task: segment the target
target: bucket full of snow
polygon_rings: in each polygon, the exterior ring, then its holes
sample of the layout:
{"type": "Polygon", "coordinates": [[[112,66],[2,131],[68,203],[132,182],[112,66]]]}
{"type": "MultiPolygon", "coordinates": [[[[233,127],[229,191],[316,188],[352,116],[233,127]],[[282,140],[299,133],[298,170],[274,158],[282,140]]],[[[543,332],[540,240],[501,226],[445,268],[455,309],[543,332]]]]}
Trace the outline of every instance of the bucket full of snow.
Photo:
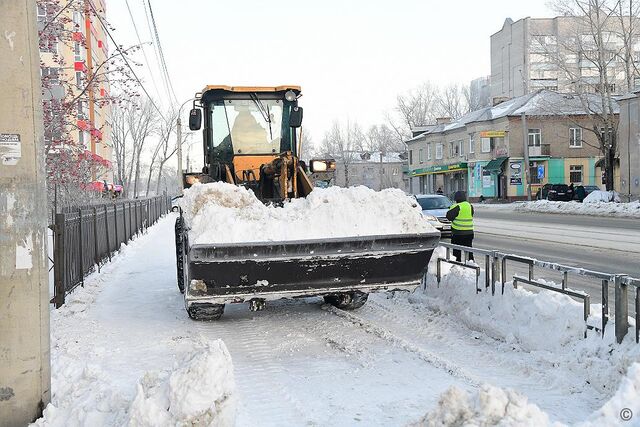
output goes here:
{"type": "Polygon", "coordinates": [[[307,198],[290,200],[281,206],[264,205],[247,189],[223,183],[194,185],[187,190],[181,203],[186,237],[189,243],[184,257],[187,307],[193,301],[221,304],[255,298],[272,299],[357,291],[368,292],[386,289],[413,289],[419,284],[440,235],[424,218],[416,201],[399,190],[374,191],[364,187],[315,189],[307,198]]]}

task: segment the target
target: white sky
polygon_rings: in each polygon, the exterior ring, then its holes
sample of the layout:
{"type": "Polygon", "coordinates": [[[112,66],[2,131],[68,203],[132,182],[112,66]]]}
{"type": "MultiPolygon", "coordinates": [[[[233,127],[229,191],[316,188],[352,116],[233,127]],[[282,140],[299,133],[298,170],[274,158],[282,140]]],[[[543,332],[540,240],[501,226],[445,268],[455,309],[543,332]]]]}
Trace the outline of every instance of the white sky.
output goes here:
{"type": "MultiPolygon", "coordinates": [[[[356,121],[365,127],[384,121],[385,112],[394,109],[396,96],[428,80],[438,84],[463,83],[490,73],[489,36],[501,28],[505,18],[519,19],[527,16],[542,17],[553,15],[546,5],[546,0],[437,0],[355,0],[317,0],[313,1],[273,0],[151,0],[166,61],[176,94],[181,103],[208,84],[249,85],[298,84],[304,89],[301,104],[305,109],[305,126],[317,143],[335,119],[356,121]]],[[[113,35],[118,43],[127,46],[138,43],[124,0],[108,0],[108,20],[117,28],[113,35]]],[[[141,0],[128,0],[143,42],[152,41],[141,0]]],[[[146,67],[137,70],[149,92],[167,106],[168,99],[165,91],[158,96],[146,67]]],[[[148,45],[146,51],[160,91],[163,87],[152,46],[148,45]]],[[[137,53],[136,59],[144,63],[142,55],[137,53]]]]}

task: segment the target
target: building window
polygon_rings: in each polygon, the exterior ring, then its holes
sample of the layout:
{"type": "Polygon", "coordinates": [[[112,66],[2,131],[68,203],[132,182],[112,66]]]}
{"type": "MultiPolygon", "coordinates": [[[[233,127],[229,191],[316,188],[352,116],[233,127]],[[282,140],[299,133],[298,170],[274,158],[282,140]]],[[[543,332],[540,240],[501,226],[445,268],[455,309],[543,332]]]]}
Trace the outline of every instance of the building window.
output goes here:
{"type": "Polygon", "coordinates": [[[392,173],[395,176],[399,175],[399,169],[397,168],[393,168],[392,173]]]}
{"type": "Polygon", "coordinates": [[[37,21],[40,22],[46,22],[47,18],[47,14],[46,5],[41,4],[37,4],[37,21]]]}
{"type": "Polygon", "coordinates": [[[457,140],[457,144],[459,148],[459,156],[464,156],[464,144],[463,140],[459,140],[458,142],[457,140]]]}
{"type": "Polygon", "coordinates": [[[431,144],[427,144],[427,159],[430,160],[432,159],[431,146],[431,144]]]}
{"type": "Polygon", "coordinates": [[[84,47],[82,43],[78,42],[74,42],[74,51],[75,61],[84,61],[85,59],[84,47]]]}
{"type": "Polygon", "coordinates": [[[443,158],[443,144],[436,144],[436,159],[439,160],[443,158]]]}
{"type": "Polygon", "coordinates": [[[491,138],[481,138],[481,149],[482,153],[489,153],[491,150],[491,138]]]}
{"type": "Polygon", "coordinates": [[[570,147],[573,148],[582,148],[582,128],[570,128],[570,147]]]}
{"type": "Polygon", "coordinates": [[[470,134],[469,137],[469,154],[471,154],[475,153],[475,143],[474,134],[470,134]]]}
{"type": "Polygon", "coordinates": [[[43,83],[47,83],[50,85],[55,85],[59,84],[59,68],[55,67],[41,67],[41,78],[43,81],[43,83]]]}
{"type": "Polygon", "coordinates": [[[409,164],[413,164],[413,150],[409,150],[409,164]]]}
{"type": "Polygon", "coordinates": [[[537,147],[541,146],[541,130],[539,129],[529,129],[528,132],[528,146],[532,147],[537,147]]]}
{"type": "Polygon", "coordinates": [[[82,89],[83,85],[83,79],[84,81],[83,74],[83,73],[79,71],[76,71],[75,73],[76,81],[76,85],[78,89],[82,89]]]}
{"type": "Polygon", "coordinates": [[[538,177],[538,165],[534,165],[529,167],[529,175],[531,184],[540,184],[542,179],[538,177]]]}
{"type": "Polygon", "coordinates": [[[424,160],[423,149],[419,149],[419,162],[420,164],[424,163],[424,160]]]}
{"type": "Polygon", "coordinates": [[[581,165],[570,165],[570,183],[579,184],[583,183],[583,166],[581,165]]]}
{"type": "Polygon", "coordinates": [[[449,157],[452,158],[458,155],[458,150],[456,146],[456,142],[450,142],[449,145],[449,157]]]}
{"type": "Polygon", "coordinates": [[[73,22],[75,26],[80,28],[82,27],[83,17],[82,13],[79,11],[74,11],[73,14],[73,22]]]}

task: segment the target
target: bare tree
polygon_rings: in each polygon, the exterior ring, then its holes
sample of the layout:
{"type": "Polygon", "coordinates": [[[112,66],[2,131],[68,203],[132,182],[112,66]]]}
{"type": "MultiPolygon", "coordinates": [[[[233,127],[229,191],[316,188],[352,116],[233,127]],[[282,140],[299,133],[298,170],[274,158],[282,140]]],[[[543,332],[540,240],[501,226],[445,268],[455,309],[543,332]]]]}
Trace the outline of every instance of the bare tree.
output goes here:
{"type": "Polygon", "coordinates": [[[371,151],[379,151],[383,153],[394,152],[403,152],[406,150],[406,146],[402,140],[400,139],[395,131],[385,124],[375,125],[370,127],[366,135],[366,148],[371,151]]]}
{"type": "Polygon", "coordinates": [[[129,185],[133,184],[133,190],[124,190],[134,197],[138,196],[141,167],[142,154],[149,138],[156,129],[158,122],[158,118],[150,99],[144,98],[139,105],[132,108],[127,109],[125,119],[126,125],[129,129],[131,149],[131,160],[128,166],[127,177],[127,181],[129,185]]]}
{"type": "Polygon", "coordinates": [[[439,110],[438,114],[441,116],[456,119],[469,112],[469,103],[465,95],[465,86],[455,84],[451,84],[439,90],[438,97],[439,110]]]}
{"type": "Polygon", "coordinates": [[[614,190],[614,166],[617,150],[617,106],[613,98],[615,90],[616,77],[613,68],[617,57],[624,56],[625,48],[616,42],[616,29],[620,29],[618,13],[618,0],[557,0],[552,4],[561,15],[571,17],[572,23],[567,31],[559,36],[556,43],[547,43],[542,39],[534,40],[544,51],[546,58],[550,65],[560,71],[571,84],[573,91],[580,102],[582,109],[589,118],[588,125],[581,125],[582,128],[595,134],[599,142],[599,148],[604,158],[605,183],[607,190],[614,190]]]}
{"type": "Polygon", "coordinates": [[[359,125],[348,121],[342,126],[339,121],[335,121],[330,130],[326,132],[319,148],[319,151],[322,156],[335,158],[343,168],[345,182],[345,186],[349,186],[350,182],[350,168],[358,155],[358,151],[361,151],[366,143],[364,135],[359,125]]]}

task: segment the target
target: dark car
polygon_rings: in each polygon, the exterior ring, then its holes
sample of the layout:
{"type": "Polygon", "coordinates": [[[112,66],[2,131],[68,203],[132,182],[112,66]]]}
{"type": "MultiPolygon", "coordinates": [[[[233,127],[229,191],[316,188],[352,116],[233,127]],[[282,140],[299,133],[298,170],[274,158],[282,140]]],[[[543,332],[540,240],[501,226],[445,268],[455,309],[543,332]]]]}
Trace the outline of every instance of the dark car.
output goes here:
{"type": "Polygon", "coordinates": [[[589,185],[585,186],[578,186],[576,187],[574,196],[574,200],[581,202],[583,202],[584,198],[594,191],[600,191],[599,187],[595,185],[589,185]]]}
{"type": "Polygon", "coordinates": [[[544,199],[552,201],[571,201],[575,192],[571,192],[569,186],[565,184],[546,184],[539,189],[537,195],[536,193],[536,198],[540,200],[544,199]]]}

